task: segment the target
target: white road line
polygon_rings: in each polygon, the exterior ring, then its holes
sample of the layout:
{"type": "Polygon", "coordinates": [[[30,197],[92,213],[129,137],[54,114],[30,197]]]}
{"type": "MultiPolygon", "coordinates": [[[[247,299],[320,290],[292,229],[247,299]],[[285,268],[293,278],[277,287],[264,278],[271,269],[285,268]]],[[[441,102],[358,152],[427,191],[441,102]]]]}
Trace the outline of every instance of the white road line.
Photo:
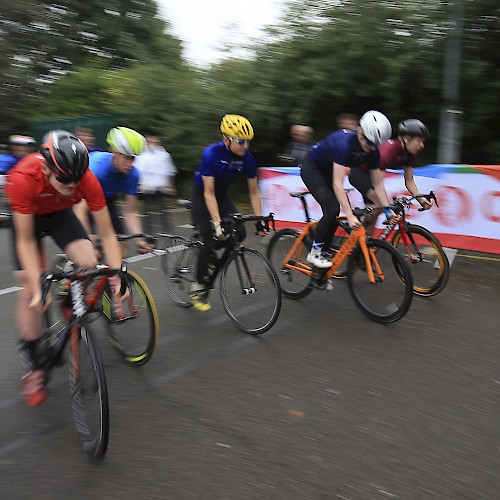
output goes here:
{"type": "Polygon", "coordinates": [[[20,290],[22,290],[22,287],[14,286],[11,287],[3,289],[0,289],[0,295],[2,295],[19,291],[20,290]]]}

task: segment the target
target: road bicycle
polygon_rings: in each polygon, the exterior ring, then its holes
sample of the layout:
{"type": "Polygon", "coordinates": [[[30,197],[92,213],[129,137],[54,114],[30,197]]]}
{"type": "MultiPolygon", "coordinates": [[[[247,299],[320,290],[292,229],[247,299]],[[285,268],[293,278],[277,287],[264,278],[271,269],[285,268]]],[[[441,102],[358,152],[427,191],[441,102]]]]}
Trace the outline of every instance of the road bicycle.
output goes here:
{"type": "MultiPolygon", "coordinates": [[[[114,283],[112,279],[104,279],[97,283],[91,294],[96,301],[92,309],[92,317],[93,321],[101,320],[99,324],[103,324],[107,339],[127,364],[134,366],[141,366],[150,361],[156,349],[159,336],[159,321],[156,305],[151,292],[143,279],[132,270],[127,269],[125,274],[129,290],[129,296],[124,302],[117,302],[114,298],[114,283]]],[[[66,254],[59,254],[55,258],[53,266],[60,271],[73,269],[73,263],[69,261],[66,254]]],[[[149,243],[155,241],[156,237],[140,233],[140,234],[117,235],[118,240],[122,242],[136,238],[143,238],[149,243]]],[[[69,289],[64,290],[64,282],[58,294],[64,294],[69,289]]]]}
{"type": "MultiPolygon", "coordinates": [[[[439,208],[435,194],[432,190],[429,194],[401,197],[394,197],[391,206],[396,216],[386,222],[386,226],[378,238],[389,241],[400,253],[410,265],[414,282],[413,291],[416,295],[427,297],[437,295],[446,287],[450,272],[450,265],[446,254],[438,239],[433,233],[422,226],[411,223],[405,217],[411,206],[412,201],[420,197],[435,202],[439,208]]],[[[420,207],[418,211],[424,211],[420,207]]]]}
{"type": "MultiPolygon", "coordinates": [[[[220,293],[224,309],[236,326],[244,332],[254,335],[259,335],[269,330],[275,323],[280,313],[282,300],[278,276],[268,259],[256,250],[246,247],[236,239],[235,222],[263,221],[267,231],[270,224],[274,227],[274,214],[264,217],[236,213],[223,220],[227,237],[226,241],[216,243],[216,249],[211,257],[207,290],[213,289],[217,278],[220,277],[220,293]]],[[[196,234],[191,238],[165,233],[157,233],[166,239],[165,249],[161,258],[164,283],[167,293],[174,302],[183,307],[191,307],[190,292],[192,283],[197,281],[197,265],[199,252],[203,245],[196,234]]]]}
{"type": "MultiPolygon", "coordinates": [[[[397,215],[384,223],[385,227],[378,238],[391,243],[401,254],[410,265],[413,278],[413,290],[414,294],[425,297],[437,295],[446,287],[450,272],[450,265],[445,252],[436,236],[427,229],[422,226],[410,223],[405,216],[411,207],[412,201],[419,197],[435,202],[437,207],[439,207],[435,193],[432,191],[427,194],[419,194],[414,196],[394,197],[390,208],[397,215]]],[[[332,246],[335,252],[345,240],[345,236],[340,236],[341,231],[344,235],[351,230],[346,222],[341,220],[340,229],[336,234],[332,246]]],[[[310,223],[311,219],[306,199],[309,192],[295,192],[289,194],[300,200],[304,210],[306,222],[310,223]]],[[[291,232],[285,229],[274,234],[274,239],[278,239],[290,236],[291,232]]],[[[420,207],[418,211],[424,211],[420,207]]],[[[346,193],[352,190],[348,189],[346,193]]]]}
{"type": "MultiPolygon", "coordinates": [[[[333,279],[343,263],[347,262],[344,274],[347,280],[348,288],[357,307],[371,320],[382,323],[390,323],[401,319],[409,310],[413,295],[412,289],[413,283],[410,267],[393,245],[384,241],[368,237],[365,230],[369,222],[369,215],[376,209],[368,207],[363,209],[353,209],[354,214],[363,222],[360,227],[350,232],[340,248],[332,248],[332,267],[320,270],[307,263],[307,255],[311,248],[317,221],[309,220],[301,231],[289,228],[282,229],[274,234],[269,243],[267,256],[279,272],[281,288],[285,296],[296,299],[305,298],[315,288],[333,290],[333,279]]],[[[348,225],[345,217],[338,217],[340,225],[347,229],[348,225]]]]}
{"type": "Polygon", "coordinates": [[[126,284],[126,268],[118,270],[100,266],[96,269],[86,270],[52,271],[42,277],[42,303],[45,304],[52,284],[57,282],[59,287],[66,288],[70,292],[65,295],[57,294],[55,303],[46,309],[43,315],[43,330],[41,338],[37,343],[36,354],[37,364],[49,374],[54,367],[63,365],[65,361],[65,349],[68,344],[69,374],[69,381],[73,415],[77,430],[80,436],[84,450],[97,459],[103,459],[107,449],[109,436],[109,405],[105,369],[89,315],[95,308],[100,297],[99,290],[103,290],[110,277],[120,273],[122,280],[122,293],[126,284]]]}

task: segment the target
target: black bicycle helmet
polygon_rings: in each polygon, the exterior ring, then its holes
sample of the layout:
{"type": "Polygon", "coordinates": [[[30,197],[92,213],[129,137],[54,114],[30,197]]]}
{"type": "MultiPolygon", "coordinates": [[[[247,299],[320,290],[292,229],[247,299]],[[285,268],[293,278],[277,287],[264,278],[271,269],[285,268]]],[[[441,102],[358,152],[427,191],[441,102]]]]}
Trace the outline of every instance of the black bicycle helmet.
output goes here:
{"type": "Polygon", "coordinates": [[[48,167],[59,181],[68,183],[80,181],[88,169],[89,161],[88,151],[84,144],[73,134],[64,130],[54,130],[48,133],[45,140],[40,149],[40,153],[43,155],[48,167]]]}
{"type": "Polygon", "coordinates": [[[418,119],[408,119],[401,122],[398,127],[399,135],[400,136],[408,135],[412,137],[421,137],[425,139],[428,139],[430,135],[428,128],[418,119]]]}

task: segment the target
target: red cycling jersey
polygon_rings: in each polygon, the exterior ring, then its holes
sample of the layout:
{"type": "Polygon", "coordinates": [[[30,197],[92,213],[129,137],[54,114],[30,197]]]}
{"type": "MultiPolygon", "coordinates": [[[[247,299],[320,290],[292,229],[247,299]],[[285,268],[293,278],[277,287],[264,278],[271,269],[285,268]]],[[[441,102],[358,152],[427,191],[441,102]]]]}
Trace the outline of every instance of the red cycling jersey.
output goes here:
{"type": "Polygon", "coordinates": [[[392,139],[387,142],[379,146],[378,149],[380,153],[380,170],[404,168],[407,167],[414,167],[416,162],[416,155],[406,152],[400,139],[392,139]]]}
{"type": "Polygon", "coordinates": [[[9,172],[5,186],[7,194],[10,199],[12,211],[24,214],[45,215],[55,213],[73,206],[85,198],[90,211],[98,211],[106,206],[106,202],[101,185],[89,168],[85,174],[73,194],[66,196],[58,192],[49,182],[41,167],[45,159],[38,153],[33,153],[25,157],[9,172]]]}

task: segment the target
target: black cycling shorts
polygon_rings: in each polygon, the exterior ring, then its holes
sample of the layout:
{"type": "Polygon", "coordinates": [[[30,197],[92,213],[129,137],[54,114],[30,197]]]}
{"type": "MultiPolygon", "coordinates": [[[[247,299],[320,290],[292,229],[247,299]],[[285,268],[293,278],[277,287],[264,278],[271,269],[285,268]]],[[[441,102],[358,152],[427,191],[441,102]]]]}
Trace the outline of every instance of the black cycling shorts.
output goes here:
{"type": "MultiPolygon", "coordinates": [[[[35,237],[40,246],[41,239],[45,236],[51,236],[58,246],[64,251],[67,245],[72,242],[79,239],[89,239],[89,238],[83,226],[71,207],[67,209],[47,215],[34,215],[34,223],[35,237]]],[[[12,233],[12,244],[14,264],[16,270],[22,270],[17,253],[16,246],[16,236],[14,224],[12,224],[11,235],[12,233]]]]}

